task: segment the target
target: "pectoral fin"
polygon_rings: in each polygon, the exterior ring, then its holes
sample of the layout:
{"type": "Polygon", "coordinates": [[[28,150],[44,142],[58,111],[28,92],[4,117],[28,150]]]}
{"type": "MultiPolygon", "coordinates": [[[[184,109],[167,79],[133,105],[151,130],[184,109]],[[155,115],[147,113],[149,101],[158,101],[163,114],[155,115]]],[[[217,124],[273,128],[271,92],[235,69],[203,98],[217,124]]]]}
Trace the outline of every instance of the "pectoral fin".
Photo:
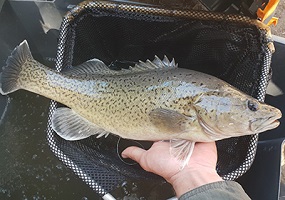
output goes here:
{"type": "Polygon", "coordinates": [[[162,132],[168,133],[171,134],[178,134],[186,131],[187,123],[189,123],[189,120],[193,120],[192,118],[179,113],[175,111],[161,108],[159,108],[151,111],[149,115],[150,119],[150,120],[154,126],[162,132]]]}
{"type": "Polygon", "coordinates": [[[97,137],[107,136],[109,133],[104,130],[93,123],[82,117],[71,109],[69,108],[64,107],[56,109],[52,117],[52,127],[58,135],[65,139],[66,140],[78,140],[86,138],[92,135],[97,135],[97,137]]]}
{"type": "Polygon", "coordinates": [[[170,149],[171,155],[172,155],[177,158],[177,159],[181,161],[181,170],[187,165],[193,152],[195,144],[195,142],[186,140],[178,139],[174,139],[170,141],[171,145],[170,149]]]}

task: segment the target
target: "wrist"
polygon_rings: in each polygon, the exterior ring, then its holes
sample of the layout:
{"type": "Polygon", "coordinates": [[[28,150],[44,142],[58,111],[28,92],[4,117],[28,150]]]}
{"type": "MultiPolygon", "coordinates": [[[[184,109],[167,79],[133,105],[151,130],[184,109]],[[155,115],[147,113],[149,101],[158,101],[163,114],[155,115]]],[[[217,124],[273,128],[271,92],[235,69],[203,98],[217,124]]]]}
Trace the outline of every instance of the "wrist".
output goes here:
{"type": "Polygon", "coordinates": [[[207,170],[203,170],[199,169],[200,170],[190,170],[192,171],[187,170],[183,171],[183,170],[179,172],[172,177],[168,181],[173,187],[175,191],[178,198],[183,194],[187,192],[203,185],[215,182],[222,181],[224,180],[217,174],[216,170],[210,170],[212,171],[207,170]]]}

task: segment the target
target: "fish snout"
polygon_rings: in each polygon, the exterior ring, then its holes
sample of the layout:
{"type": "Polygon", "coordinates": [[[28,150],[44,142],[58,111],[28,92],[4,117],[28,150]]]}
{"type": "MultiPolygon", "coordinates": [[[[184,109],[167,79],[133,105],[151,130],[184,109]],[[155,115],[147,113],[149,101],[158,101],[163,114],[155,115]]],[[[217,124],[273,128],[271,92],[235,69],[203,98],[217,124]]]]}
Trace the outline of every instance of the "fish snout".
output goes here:
{"type": "Polygon", "coordinates": [[[278,119],[279,119],[283,116],[282,115],[281,111],[277,110],[280,112],[277,112],[273,115],[269,116],[271,117],[261,119],[257,119],[254,121],[250,123],[250,128],[253,132],[258,133],[259,133],[276,128],[278,127],[280,123],[278,119]]]}

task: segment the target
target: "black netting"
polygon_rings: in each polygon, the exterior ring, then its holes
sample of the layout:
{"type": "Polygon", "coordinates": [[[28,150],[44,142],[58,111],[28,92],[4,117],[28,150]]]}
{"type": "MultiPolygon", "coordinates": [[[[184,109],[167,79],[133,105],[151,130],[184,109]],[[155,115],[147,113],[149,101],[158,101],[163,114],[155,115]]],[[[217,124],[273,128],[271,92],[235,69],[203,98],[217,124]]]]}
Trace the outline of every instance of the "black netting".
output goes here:
{"type": "MultiPolygon", "coordinates": [[[[75,66],[93,58],[97,58],[114,68],[125,67],[140,60],[153,59],[156,54],[161,58],[165,55],[176,60],[180,67],[204,72],[223,79],[246,93],[260,100],[264,100],[265,90],[269,76],[269,70],[271,58],[271,53],[268,47],[269,39],[266,31],[260,28],[251,20],[236,16],[229,18],[223,15],[196,12],[192,15],[190,11],[181,11],[177,14],[154,8],[149,8],[137,6],[108,4],[109,3],[90,3],[74,9],[72,13],[68,14],[63,21],[58,49],[57,66],[58,70],[71,65],[75,66]]],[[[117,138],[112,136],[105,139],[88,138],[82,141],[68,142],[58,137],[51,129],[49,122],[48,137],[51,148],[59,158],[71,168],[88,184],[100,194],[105,194],[105,191],[109,191],[119,182],[127,178],[134,178],[138,179],[147,178],[160,180],[160,178],[144,171],[136,165],[132,166],[126,165],[117,157],[116,148],[117,138]]],[[[217,167],[219,174],[229,181],[235,179],[244,173],[250,167],[255,154],[257,139],[257,135],[236,138],[232,138],[217,142],[219,159],[217,167]]],[[[56,102],[51,105],[51,113],[55,110],[56,102]]]]}

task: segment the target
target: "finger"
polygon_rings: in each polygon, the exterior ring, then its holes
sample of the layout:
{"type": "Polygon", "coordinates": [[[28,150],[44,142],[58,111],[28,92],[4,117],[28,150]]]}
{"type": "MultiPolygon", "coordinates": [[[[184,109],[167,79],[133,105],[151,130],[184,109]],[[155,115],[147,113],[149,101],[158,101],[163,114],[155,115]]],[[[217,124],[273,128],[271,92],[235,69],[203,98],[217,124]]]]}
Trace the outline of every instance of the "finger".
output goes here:
{"type": "Polygon", "coordinates": [[[122,152],[122,157],[125,158],[129,158],[137,162],[139,162],[141,158],[146,151],[146,150],[143,149],[138,147],[132,146],[130,147],[129,147],[122,152]]]}

